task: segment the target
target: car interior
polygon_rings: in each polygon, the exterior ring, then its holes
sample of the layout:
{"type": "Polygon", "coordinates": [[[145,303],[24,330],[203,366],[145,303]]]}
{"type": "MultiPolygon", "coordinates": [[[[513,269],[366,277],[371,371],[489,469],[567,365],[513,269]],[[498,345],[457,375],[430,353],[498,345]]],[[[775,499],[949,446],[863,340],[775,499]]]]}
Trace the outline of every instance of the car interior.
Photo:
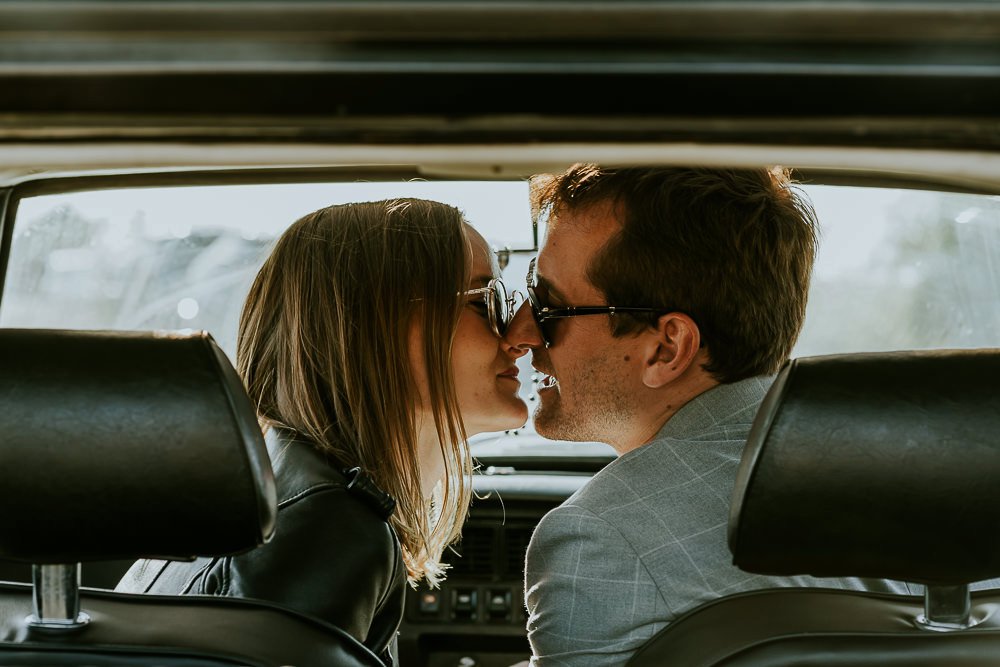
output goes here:
{"type": "MultiPolygon", "coordinates": [[[[416,195],[455,204],[494,247],[507,285],[518,290],[546,230],[529,206],[530,178],[581,163],[707,167],[789,166],[815,207],[823,229],[804,328],[792,357],[760,413],[743,460],[729,531],[735,564],[750,572],[885,577],[927,586],[912,598],[802,590],[763,591],[710,602],[669,626],[632,659],[631,665],[984,665],[998,662],[996,598],[970,584],[1000,576],[1000,545],[993,536],[997,356],[1000,337],[1000,8],[986,1],[734,2],[432,1],[308,2],[39,2],[0,2],[0,468],[0,496],[14,526],[0,536],[1,663],[8,664],[145,664],[356,665],[378,660],[341,631],[278,607],[254,601],[130,596],[109,592],[136,557],[227,554],[259,544],[269,531],[268,465],[231,364],[241,299],[274,238],[300,215],[332,203],[416,195]],[[224,496],[243,523],[215,522],[200,509],[224,496]]],[[[524,555],[534,526],[615,457],[608,445],[549,441],[535,433],[530,420],[522,429],[473,438],[475,499],[442,587],[409,590],[397,647],[401,666],[512,665],[530,657],[523,600],[524,555]]],[[[523,399],[534,402],[530,357],[520,361],[523,399]]]]}

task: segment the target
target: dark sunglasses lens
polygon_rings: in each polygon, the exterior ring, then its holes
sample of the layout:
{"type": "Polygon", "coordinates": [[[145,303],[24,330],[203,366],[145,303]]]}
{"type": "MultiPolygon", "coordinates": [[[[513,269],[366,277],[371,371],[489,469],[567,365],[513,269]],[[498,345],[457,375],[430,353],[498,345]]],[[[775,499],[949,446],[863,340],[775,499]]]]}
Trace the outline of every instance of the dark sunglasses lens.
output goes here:
{"type": "Polygon", "coordinates": [[[497,280],[493,282],[489,297],[492,301],[490,310],[493,315],[492,323],[495,330],[498,335],[504,334],[511,319],[509,305],[506,290],[502,282],[497,280]]]}
{"type": "Polygon", "coordinates": [[[528,299],[532,314],[543,341],[546,347],[551,347],[551,339],[546,324],[541,318],[540,314],[543,307],[539,302],[536,292],[535,273],[535,267],[537,258],[533,258],[529,263],[529,267],[526,279],[526,288],[528,299]]]}
{"type": "Polygon", "coordinates": [[[528,304],[537,327],[541,335],[543,341],[546,347],[552,346],[546,324],[540,317],[541,308],[538,302],[535,290],[529,283],[527,288],[528,304]]]}

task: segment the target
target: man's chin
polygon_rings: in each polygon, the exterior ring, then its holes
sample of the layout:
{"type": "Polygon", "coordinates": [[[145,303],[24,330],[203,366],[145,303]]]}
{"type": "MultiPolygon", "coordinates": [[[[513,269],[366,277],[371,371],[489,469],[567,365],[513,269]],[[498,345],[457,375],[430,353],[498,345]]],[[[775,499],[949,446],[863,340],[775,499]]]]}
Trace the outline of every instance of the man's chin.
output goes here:
{"type": "Polygon", "coordinates": [[[578,420],[573,419],[571,415],[567,415],[561,408],[556,399],[545,402],[540,402],[535,409],[533,416],[533,423],[535,431],[540,435],[551,440],[574,441],[585,441],[578,429],[578,420]]]}

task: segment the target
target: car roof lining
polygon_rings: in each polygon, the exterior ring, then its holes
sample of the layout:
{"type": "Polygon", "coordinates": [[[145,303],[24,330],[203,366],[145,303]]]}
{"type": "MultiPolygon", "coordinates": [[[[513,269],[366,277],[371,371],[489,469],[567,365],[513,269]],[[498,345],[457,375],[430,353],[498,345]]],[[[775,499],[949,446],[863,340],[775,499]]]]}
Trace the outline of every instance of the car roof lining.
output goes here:
{"type": "Polygon", "coordinates": [[[576,162],[589,161],[611,166],[650,165],[728,167],[751,167],[777,164],[793,168],[812,182],[820,183],[922,188],[990,194],[1000,191],[1000,153],[961,150],[896,148],[673,143],[590,143],[483,145],[342,145],[270,143],[238,144],[180,144],[160,142],[80,143],[70,142],[0,144],[0,186],[17,186],[15,197],[80,190],[165,185],[296,182],[369,179],[518,180],[539,173],[559,171],[576,162]]]}
{"type": "Polygon", "coordinates": [[[805,39],[868,39],[906,41],[950,38],[970,34],[984,40],[997,35],[996,28],[984,20],[1000,13],[995,4],[978,0],[924,0],[920,1],[876,0],[790,2],[786,0],[670,0],[603,3],[584,0],[492,0],[487,3],[473,1],[409,0],[239,3],[215,0],[176,3],[97,0],[81,3],[35,0],[28,2],[9,2],[0,7],[2,31],[17,34],[40,30],[73,35],[98,30],[106,36],[163,34],[167,35],[270,34],[316,35],[350,42],[402,40],[424,41],[516,38],[522,41],[537,39],[662,39],[750,40],[777,35],[790,42],[805,39]]]}

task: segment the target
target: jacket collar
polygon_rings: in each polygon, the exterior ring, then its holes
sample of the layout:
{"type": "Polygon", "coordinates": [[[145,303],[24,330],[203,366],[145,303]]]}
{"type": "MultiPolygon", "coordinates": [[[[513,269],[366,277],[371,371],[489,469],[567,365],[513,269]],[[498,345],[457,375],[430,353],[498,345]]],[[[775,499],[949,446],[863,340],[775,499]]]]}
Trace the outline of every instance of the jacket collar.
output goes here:
{"type": "Polygon", "coordinates": [[[681,407],[661,428],[654,440],[670,439],[677,440],[695,439],[708,431],[730,423],[734,415],[742,414],[749,408],[756,410],[774,380],[774,375],[753,376],[736,382],[719,384],[697,396],[681,407]]]}
{"type": "Polygon", "coordinates": [[[270,427],[265,436],[265,441],[275,475],[279,507],[313,488],[337,486],[344,488],[375,510],[386,521],[393,512],[396,504],[395,499],[383,490],[363,471],[357,467],[347,470],[331,456],[324,454],[316,444],[295,431],[280,427],[270,427]]]}

